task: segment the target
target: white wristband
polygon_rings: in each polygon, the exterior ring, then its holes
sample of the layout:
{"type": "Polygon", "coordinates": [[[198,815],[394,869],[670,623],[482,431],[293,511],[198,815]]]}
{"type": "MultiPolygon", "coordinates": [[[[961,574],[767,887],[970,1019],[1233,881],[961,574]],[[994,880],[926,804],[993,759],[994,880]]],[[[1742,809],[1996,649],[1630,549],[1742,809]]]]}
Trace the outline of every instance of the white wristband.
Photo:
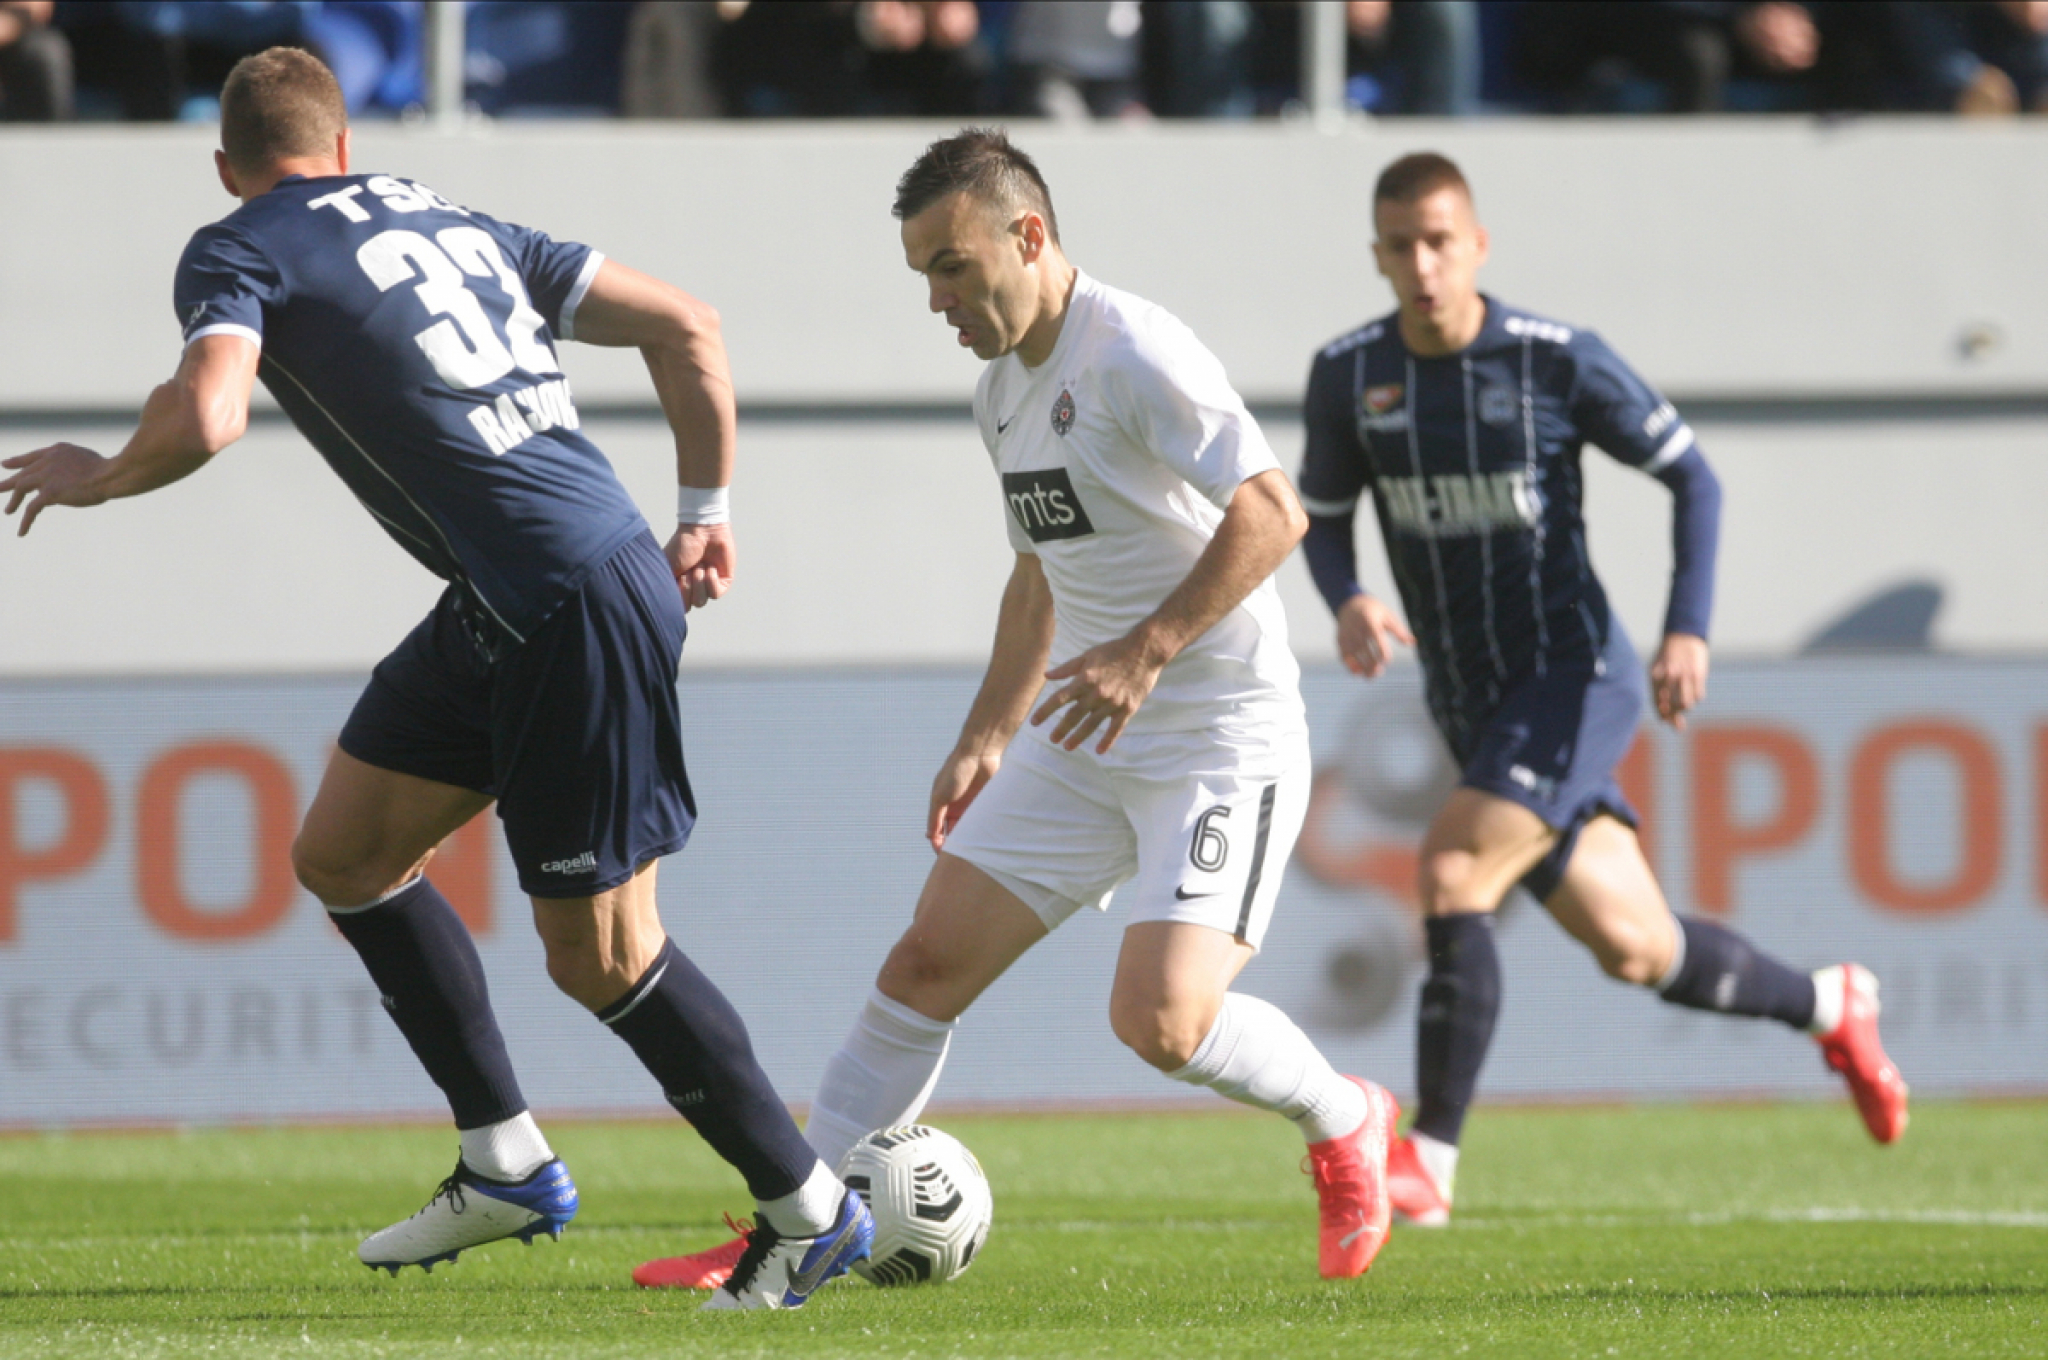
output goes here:
{"type": "Polygon", "coordinates": [[[704,525],[724,524],[730,522],[729,487],[702,488],[678,486],[678,522],[683,524],[704,525]]]}

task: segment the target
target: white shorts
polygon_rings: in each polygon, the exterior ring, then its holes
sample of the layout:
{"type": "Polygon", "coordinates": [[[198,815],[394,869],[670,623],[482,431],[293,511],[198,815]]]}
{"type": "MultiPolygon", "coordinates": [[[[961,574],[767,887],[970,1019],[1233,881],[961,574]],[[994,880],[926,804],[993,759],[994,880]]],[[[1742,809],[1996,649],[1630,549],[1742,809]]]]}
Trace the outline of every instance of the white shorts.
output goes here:
{"type": "Polygon", "coordinates": [[[980,868],[1023,901],[1053,930],[1084,906],[1105,910],[1115,889],[1135,879],[1130,921],[1177,921],[1213,927],[1258,949],[1274,909],[1285,866],[1305,818],[1311,766],[1305,735],[1290,734],[1277,746],[1244,747],[1177,734],[1122,740],[1106,762],[1087,748],[1067,753],[1028,727],[1013,740],[999,769],[947,838],[944,850],[980,868]]]}

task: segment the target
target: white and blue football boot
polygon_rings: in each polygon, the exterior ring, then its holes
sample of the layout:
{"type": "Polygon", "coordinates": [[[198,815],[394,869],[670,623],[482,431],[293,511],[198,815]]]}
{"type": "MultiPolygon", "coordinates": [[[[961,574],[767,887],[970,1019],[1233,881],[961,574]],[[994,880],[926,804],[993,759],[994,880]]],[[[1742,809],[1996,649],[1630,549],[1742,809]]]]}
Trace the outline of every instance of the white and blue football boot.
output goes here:
{"type": "Polygon", "coordinates": [[[430,1272],[434,1263],[454,1261],[466,1249],[513,1236],[529,1244],[543,1232],[558,1240],[578,1210],[579,1196],[562,1160],[551,1160],[521,1182],[509,1184],[486,1179],[458,1160],[456,1170],[440,1184],[430,1201],[413,1216],[371,1235],[358,1246],[358,1257],[367,1267],[387,1269],[394,1277],[403,1266],[415,1264],[430,1272]]]}
{"type": "Polygon", "coordinates": [[[828,1281],[847,1272],[853,1262],[870,1256],[875,1230],[874,1220],[862,1199],[850,1191],[845,1194],[835,1222],[829,1229],[813,1237],[785,1237],[762,1218],[747,1238],[747,1247],[727,1280],[702,1307],[707,1310],[758,1309],[791,1309],[801,1307],[812,1293],[828,1281]]]}

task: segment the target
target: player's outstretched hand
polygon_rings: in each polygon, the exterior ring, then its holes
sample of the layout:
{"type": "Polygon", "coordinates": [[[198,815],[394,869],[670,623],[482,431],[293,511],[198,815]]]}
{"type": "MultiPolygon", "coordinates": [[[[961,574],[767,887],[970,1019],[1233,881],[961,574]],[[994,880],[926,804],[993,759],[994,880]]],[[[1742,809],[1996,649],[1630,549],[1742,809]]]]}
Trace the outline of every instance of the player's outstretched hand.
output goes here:
{"type": "Polygon", "coordinates": [[[701,607],[724,594],[731,586],[735,574],[736,551],[730,524],[693,525],[681,524],[667,545],[666,552],[678,582],[686,610],[701,607]]]}
{"type": "Polygon", "coordinates": [[[943,849],[945,840],[975,798],[1000,766],[1001,750],[986,755],[956,749],[946,760],[935,779],[931,791],[926,835],[935,852],[943,849]]]}
{"type": "Polygon", "coordinates": [[[53,505],[85,507],[103,503],[108,497],[97,481],[98,475],[108,460],[90,450],[67,443],[60,443],[0,461],[0,468],[13,469],[13,475],[0,482],[0,491],[8,494],[4,512],[11,516],[27,501],[17,535],[25,536],[44,508],[53,505]]]}
{"type": "Polygon", "coordinates": [[[1341,660],[1350,672],[1368,679],[1375,679],[1386,671],[1395,641],[1413,648],[1415,640],[1400,619],[1388,605],[1368,594],[1357,594],[1347,600],[1337,613],[1337,639],[1341,660]]]}
{"type": "Polygon", "coordinates": [[[1063,708],[1067,709],[1051,732],[1051,741],[1073,751],[1101,727],[1103,733],[1095,749],[1101,754],[1110,750],[1130,719],[1152,691],[1164,663],[1153,660],[1139,641],[1127,636],[1093,648],[1045,672],[1047,681],[1068,681],[1033,712],[1030,723],[1040,726],[1063,708]]]}
{"type": "Polygon", "coordinates": [[[1704,639],[1693,635],[1673,633],[1665,636],[1649,672],[1656,709],[1660,718],[1679,731],[1685,728],[1685,714],[1704,700],[1709,666],[1709,647],[1704,639]]]}

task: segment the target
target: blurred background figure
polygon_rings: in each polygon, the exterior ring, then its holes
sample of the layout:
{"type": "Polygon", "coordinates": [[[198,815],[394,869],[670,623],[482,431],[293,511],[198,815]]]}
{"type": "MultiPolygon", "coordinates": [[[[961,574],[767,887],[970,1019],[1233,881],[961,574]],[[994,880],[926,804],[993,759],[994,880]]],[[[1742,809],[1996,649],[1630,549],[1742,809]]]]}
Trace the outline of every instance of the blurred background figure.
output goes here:
{"type": "Polygon", "coordinates": [[[55,0],[8,0],[0,5],[0,121],[59,121],[73,117],[72,52],[63,34],[50,26],[55,0]]]}
{"type": "Polygon", "coordinates": [[[621,113],[628,118],[701,119],[721,117],[725,108],[715,72],[715,55],[723,20],[717,0],[644,0],[635,6],[627,27],[621,84],[621,113]]]}
{"type": "Polygon", "coordinates": [[[2000,115],[2039,106],[2048,77],[2048,4],[2019,0],[1656,0],[1545,0],[1519,6],[1512,46],[1516,72],[1553,111],[1602,113],[1825,112],[1900,111],[2000,115]]]}
{"type": "Polygon", "coordinates": [[[1463,117],[1478,110],[1480,77],[1480,8],[1476,0],[1347,0],[1346,13],[1349,40],[1347,98],[1355,106],[1377,113],[1463,117]]]}
{"type": "Polygon", "coordinates": [[[423,102],[423,0],[93,0],[66,0],[56,15],[77,53],[80,82],[106,109],[126,118],[208,120],[218,117],[218,93],[229,69],[242,57],[275,45],[303,46],[321,56],[337,76],[352,116],[398,113],[423,102]]]}
{"type": "Polygon", "coordinates": [[[863,113],[882,116],[950,117],[984,112],[983,92],[988,79],[988,56],[980,38],[980,14],[974,0],[864,0],[855,10],[855,27],[864,53],[863,113]]]}
{"type": "Polygon", "coordinates": [[[1020,0],[1009,20],[1006,51],[1009,68],[1009,109],[1012,113],[1070,121],[1147,115],[1142,89],[1140,36],[1144,18],[1139,0],[1020,0]]]}

